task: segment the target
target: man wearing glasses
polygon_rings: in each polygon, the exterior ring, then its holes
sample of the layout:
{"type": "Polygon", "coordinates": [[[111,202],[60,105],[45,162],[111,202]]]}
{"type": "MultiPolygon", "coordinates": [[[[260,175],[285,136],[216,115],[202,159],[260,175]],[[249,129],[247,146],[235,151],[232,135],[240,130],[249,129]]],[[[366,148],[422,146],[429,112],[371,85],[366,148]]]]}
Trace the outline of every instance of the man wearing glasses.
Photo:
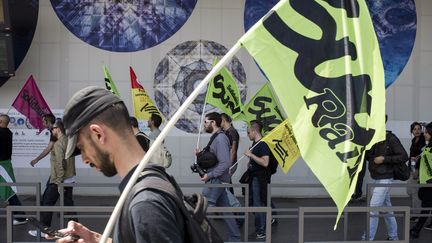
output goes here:
{"type": "MultiPolygon", "coordinates": [[[[60,120],[58,118],[52,127],[52,134],[58,140],[53,145],[51,152],[50,163],[51,167],[50,178],[49,178],[44,192],[42,198],[42,206],[54,206],[60,196],[58,184],[63,183],[74,183],[76,174],[74,157],[65,160],[65,154],[67,146],[67,138],[65,135],[64,123],[60,120]]],[[[73,187],[64,187],[64,202],[65,206],[74,206],[72,192],[73,194],[73,187]]],[[[52,212],[41,212],[41,222],[48,226],[51,226],[52,212]]],[[[30,230],[29,234],[33,236],[37,236],[37,230],[30,230]]]]}
{"type": "MultiPolygon", "coordinates": [[[[218,163],[207,171],[208,172],[200,179],[206,183],[215,184],[230,183],[229,167],[231,166],[230,151],[230,141],[221,128],[221,122],[222,120],[220,114],[216,112],[206,114],[204,126],[205,132],[210,133],[214,139],[210,146],[210,152],[214,153],[218,159],[218,163]]],[[[228,200],[226,188],[218,187],[207,187],[203,189],[203,194],[208,200],[208,205],[211,207],[219,206],[224,207],[229,207],[230,205],[228,200]]],[[[229,237],[228,241],[235,242],[240,241],[240,233],[236,222],[234,218],[224,218],[229,232],[229,237]]],[[[232,215],[232,213],[225,213],[225,215],[232,215]]]]}

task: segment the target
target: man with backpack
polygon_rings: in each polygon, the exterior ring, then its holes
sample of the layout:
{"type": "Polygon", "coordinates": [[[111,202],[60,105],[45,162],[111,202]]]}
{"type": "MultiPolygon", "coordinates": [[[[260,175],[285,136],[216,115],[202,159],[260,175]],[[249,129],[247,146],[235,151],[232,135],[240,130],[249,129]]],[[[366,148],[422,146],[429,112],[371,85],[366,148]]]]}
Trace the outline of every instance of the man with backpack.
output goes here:
{"type": "MultiPolygon", "coordinates": [[[[67,158],[80,153],[84,163],[99,170],[106,176],[111,177],[117,174],[122,178],[119,189],[123,191],[132,174],[143,157],[145,153],[140,146],[132,131],[130,124],[130,118],[126,107],[122,100],[105,89],[92,86],[78,91],[70,100],[66,106],[64,116],[64,123],[68,137],[68,144],[66,152],[67,158]]],[[[157,190],[139,190],[134,196],[127,199],[124,208],[114,229],[112,242],[163,242],[178,243],[187,242],[184,215],[181,209],[173,198],[168,195],[157,190]],[[124,223],[132,225],[123,230],[124,223]]],[[[65,233],[78,235],[83,242],[98,242],[102,234],[91,230],[79,223],[70,220],[67,228],[60,231],[65,233]]],[[[163,168],[158,166],[159,173],[141,178],[141,182],[151,178],[168,177],[163,168]]],[[[68,235],[57,242],[72,242],[72,237],[68,235]]]]}
{"type": "MultiPolygon", "coordinates": [[[[231,166],[230,151],[230,145],[228,137],[224,133],[221,128],[221,117],[219,113],[215,112],[211,112],[206,115],[204,124],[205,132],[212,134],[213,141],[210,146],[210,152],[216,156],[217,162],[215,166],[207,170],[207,172],[202,176],[201,180],[210,184],[218,184],[229,183],[230,181],[229,167],[231,166]]],[[[224,207],[228,207],[230,206],[226,189],[221,187],[205,187],[202,194],[207,198],[210,207],[219,206],[224,207]]],[[[229,241],[240,241],[240,233],[236,222],[234,218],[224,218],[229,232],[229,241]]],[[[228,216],[232,216],[232,213],[224,213],[228,216]]],[[[197,155],[200,151],[195,151],[197,155]]]]}
{"type": "MultiPolygon", "coordinates": [[[[247,150],[244,154],[251,159],[248,166],[249,180],[248,179],[249,187],[249,205],[255,207],[266,207],[267,191],[267,186],[270,182],[271,175],[268,170],[270,155],[270,150],[266,143],[260,141],[263,137],[261,133],[262,129],[262,125],[257,121],[252,121],[247,130],[247,135],[250,140],[253,141],[252,150],[247,150]]],[[[255,231],[257,239],[264,239],[266,236],[265,232],[266,218],[265,213],[255,213],[255,231]]]]}
{"type": "MultiPolygon", "coordinates": [[[[366,151],[365,158],[368,162],[368,168],[374,184],[392,184],[394,177],[394,167],[398,164],[404,163],[408,160],[408,156],[399,139],[390,131],[386,131],[386,139],[373,145],[370,150],[366,151]]],[[[391,207],[392,205],[390,199],[390,191],[391,187],[374,187],[372,191],[372,196],[370,200],[370,207],[391,207]]],[[[397,241],[398,237],[397,223],[393,212],[386,212],[384,218],[387,228],[388,240],[397,241]]],[[[379,211],[370,211],[370,227],[368,240],[373,241],[379,224],[379,211]]],[[[364,234],[361,240],[366,240],[366,234],[364,234]]],[[[387,121],[387,114],[385,117],[385,121],[387,121]]]]}

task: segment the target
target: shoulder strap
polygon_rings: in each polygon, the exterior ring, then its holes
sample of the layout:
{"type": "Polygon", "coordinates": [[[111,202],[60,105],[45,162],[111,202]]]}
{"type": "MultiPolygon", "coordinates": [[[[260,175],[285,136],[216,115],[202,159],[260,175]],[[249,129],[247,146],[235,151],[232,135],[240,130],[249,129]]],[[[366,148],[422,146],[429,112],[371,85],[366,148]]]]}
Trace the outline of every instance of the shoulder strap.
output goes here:
{"type": "Polygon", "coordinates": [[[220,131],[212,135],[208,143],[204,149],[202,150],[206,150],[209,151],[211,145],[215,138],[221,133],[223,133],[223,131],[220,131]]]}
{"type": "Polygon", "coordinates": [[[121,239],[127,242],[133,242],[136,240],[129,237],[134,235],[134,233],[131,229],[129,215],[129,205],[133,198],[140,192],[144,190],[155,190],[166,194],[172,199],[183,214],[184,219],[190,219],[191,217],[186,208],[183,202],[183,195],[178,185],[173,178],[164,172],[160,169],[155,167],[147,168],[140,174],[139,180],[133,187],[126,200],[126,202],[122,209],[122,214],[119,219],[121,239]]]}

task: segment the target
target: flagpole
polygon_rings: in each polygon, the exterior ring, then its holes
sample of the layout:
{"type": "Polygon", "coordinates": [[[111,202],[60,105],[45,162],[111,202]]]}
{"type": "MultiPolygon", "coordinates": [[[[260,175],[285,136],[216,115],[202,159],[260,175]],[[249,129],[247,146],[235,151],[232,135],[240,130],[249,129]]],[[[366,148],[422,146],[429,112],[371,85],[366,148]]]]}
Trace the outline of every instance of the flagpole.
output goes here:
{"type": "MultiPolygon", "coordinates": [[[[230,168],[229,166],[229,172],[231,176],[234,173],[231,173],[240,161],[245,157],[247,156],[243,154],[243,156],[238,159],[230,168]]],[[[256,147],[261,141],[261,140],[256,143],[256,144],[249,148],[249,151],[253,151],[251,150],[256,147]]]]}
{"type": "Polygon", "coordinates": [[[124,190],[119,199],[113,211],[105,228],[102,236],[100,240],[101,243],[105,243],[110,235],[115,224],[121,212],[122,208],[127,196],[138,178],[140,174],[148,162],[151,157],[173,127],[187,109],[189,105],[193,102],[200,93],[200,92],[219,71],[233,58],[236,53],[240,50],[241,46],[239,42],[237,42],[206,76],[189,96],[169,121],[148,151],[140,162],[136,169],[132,175],[124,190]]]}
{"type": "MultiPolygon", "coordinates": [[[[206,104],[206,100],[208,99],[205,99],[202,113],[200,119],[199,127],[198,128],[198,135],[196,148],[199,149],[200,140],[201,130],[201,126],[203,122],[205,112],[206,104]]],[[[195,155],[195,161],[196,163],[196,159],[197,159],[195,155]]]]}

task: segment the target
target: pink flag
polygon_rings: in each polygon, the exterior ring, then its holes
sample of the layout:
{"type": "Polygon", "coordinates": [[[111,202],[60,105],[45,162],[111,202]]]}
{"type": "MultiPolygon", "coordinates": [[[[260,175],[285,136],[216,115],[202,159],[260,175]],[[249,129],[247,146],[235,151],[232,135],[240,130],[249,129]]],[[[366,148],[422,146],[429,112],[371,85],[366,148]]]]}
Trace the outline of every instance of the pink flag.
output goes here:
{"type": "Polygon", "coordinates": [[[52,113],[48,105],[44,99],[39,89],[36,84],[34,79],[32,75],[31,75],[18,95],[12,105],[17,111],[26,116],[30,124],[35,128],[41,131],[46,128],[43,126],[43,122],[42,117],[47,114],[52,114],[52,113]]]}

